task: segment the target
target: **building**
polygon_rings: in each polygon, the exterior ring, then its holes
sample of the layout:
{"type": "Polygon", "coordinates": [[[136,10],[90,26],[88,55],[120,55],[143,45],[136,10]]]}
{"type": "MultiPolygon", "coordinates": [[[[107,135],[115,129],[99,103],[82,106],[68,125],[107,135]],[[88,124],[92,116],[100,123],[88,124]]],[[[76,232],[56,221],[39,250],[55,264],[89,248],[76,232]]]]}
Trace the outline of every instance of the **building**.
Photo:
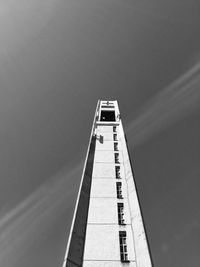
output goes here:
{"type": "Polygon", "coordinates": [[[151,267],[152,263],[151,259],[139,203],[125,137],[121,120],[117,101],[98,101],[85,163],[73,219],[64,261],[63,267],[75,267],[79,266],[88,267],[119,267],[123,266],[138,267],[151,267]]]}

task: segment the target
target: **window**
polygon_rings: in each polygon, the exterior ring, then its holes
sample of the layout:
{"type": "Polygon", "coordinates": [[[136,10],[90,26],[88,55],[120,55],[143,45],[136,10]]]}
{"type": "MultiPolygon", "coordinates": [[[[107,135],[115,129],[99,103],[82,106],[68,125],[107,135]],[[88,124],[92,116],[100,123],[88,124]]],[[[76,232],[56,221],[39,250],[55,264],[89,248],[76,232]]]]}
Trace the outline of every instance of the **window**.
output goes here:
{"type": "Polygon", "coordinates": [[[121,178],[120,171],[120,166],[115,166],[115,168],[116,178],[119,179],[121,178]]]}
{"type": "Polygon", "coordinates": [[[128,257],[127,246],[126,235],[126,231],[120,231],[119,234],[120,251],[120,257],[122,262],[129,262],[128,257]]]}
{"type": "Polygon", "coordinates": [[[116,126],[113,126],[113,132],[116,132],[116,126]]]}
{"type": "Polygon", "coordinates": [[[119,153],[116,153],[114,154],[115,158],[115,163],[119,163],[119,153]]]}
{"type": "Polygon", "coordinates": [[[118,199],[122,199],[123,198],[122,195],[122,183],[121,182],[117,182],[116,184],[117,196],[118,199]]]}
{"type": "Polygon", "coordinates": [[[113,140],[116,141],[117,141],[117,134],[113,134],[113,140]]]}
{"type": "Polygon", "coordinates": [[[114,142],[114,151],[118,151],[119,150],[118,147],[118,143],[116,142],[114,142]]]}
{"type": "Polygon", "coordinates": [[[119,225],[125,225],[124,214],[124,204],[122,203],[117,203],[118,209],[118,221],[119,225]]]}
{"type": "Polygon", "coordinates": [[[100,121],[115,121],[115,111],[110,111],[102,110],[101,113],[100,121]]]}
{"type": "Polygon", "coordinates": [[[109,108],[114,109],[114,106],[112,105],[108,106],[110,105],[102,105],[101,108],[107,108],[108,109],[109,108]]]}

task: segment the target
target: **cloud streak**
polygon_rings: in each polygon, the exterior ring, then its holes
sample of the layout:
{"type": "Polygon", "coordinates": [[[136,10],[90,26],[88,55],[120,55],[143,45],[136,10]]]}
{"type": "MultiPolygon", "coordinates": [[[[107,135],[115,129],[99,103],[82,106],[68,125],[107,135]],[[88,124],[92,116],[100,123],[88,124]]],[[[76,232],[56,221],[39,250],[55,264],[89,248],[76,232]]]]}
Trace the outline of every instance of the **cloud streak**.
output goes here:
{"type": "Polygon", "coordinates": [[[178,119],[182,118],[199,107],[200,101],[200,62],[199,62],[180,77],[167,87],[162,90],[155,96],[142,108],[141,112],[137,118],[132,121],[126,128],[126,132],[128,136],[128,141],[132,144],[136,146],[146,141],[152,136],[178,120],[178,119]]]}
{"type": "Polygon", "coordinates": [[[66,171],[65,169],[58,173],[47,182],[42,185],[27,198],[12,210],[0,219],[0,266],[16,267],[17,261],[38,238],[45,230],[57,220],[59,216],[73,205],[74,198],[71,196],[75,195],[77,189],[77,185],[80,179],[77,179],[81,174],[82,165],[80,164],[70,171],[66,171]]]}

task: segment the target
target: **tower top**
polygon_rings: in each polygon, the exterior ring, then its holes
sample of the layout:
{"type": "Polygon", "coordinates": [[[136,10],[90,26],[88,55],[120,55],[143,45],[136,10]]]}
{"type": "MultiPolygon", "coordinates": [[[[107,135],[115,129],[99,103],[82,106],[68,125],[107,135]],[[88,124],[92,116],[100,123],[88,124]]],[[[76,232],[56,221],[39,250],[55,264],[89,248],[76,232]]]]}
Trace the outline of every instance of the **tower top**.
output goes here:
{"type": "Polygon", "coordinates": [[[112,101],[104,100],[99,100],[98,102],[96,114],[96,123],[101,124],[110,124],[110,123],[114,124],[118,124],[120,120],[120,114],[119,110],[118,103],[116,100],[112,101]]]}

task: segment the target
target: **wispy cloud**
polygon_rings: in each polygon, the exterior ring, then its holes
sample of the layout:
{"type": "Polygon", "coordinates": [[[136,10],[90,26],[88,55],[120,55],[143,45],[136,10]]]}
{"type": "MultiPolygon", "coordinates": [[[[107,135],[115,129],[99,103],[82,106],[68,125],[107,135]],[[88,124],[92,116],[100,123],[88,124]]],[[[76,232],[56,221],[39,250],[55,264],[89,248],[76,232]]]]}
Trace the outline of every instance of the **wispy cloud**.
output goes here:
{"type": "Polygon", "coordinates": [[[171,124],[175,122],[179,119],[185,116],[191,112],[195,109],[199,107],[200,101],[200,61],[198,63],[167,87],[162,90],[155,96],[142,108],[141,112],[128,126],[126,130],[130,144],[138,145],[147,140],[152,136],[158,132],[164,129],[171,124]]]}
{"type": "Polygon", "coordinates": [[[27,198],[12,210],[0,219],[0,266],[6,266],[15,267],[18,260],[35,241],[49,225],[56,221],[61,214],[69,208],[70,208],[73,203],[73,199],[72,195],[74,195],[79,181],[76,177],[80,177],[81,173],[81,164],[70,171],[66,171],[65,169],[58,173],[47,182],[42,185],[27,198]]]}

